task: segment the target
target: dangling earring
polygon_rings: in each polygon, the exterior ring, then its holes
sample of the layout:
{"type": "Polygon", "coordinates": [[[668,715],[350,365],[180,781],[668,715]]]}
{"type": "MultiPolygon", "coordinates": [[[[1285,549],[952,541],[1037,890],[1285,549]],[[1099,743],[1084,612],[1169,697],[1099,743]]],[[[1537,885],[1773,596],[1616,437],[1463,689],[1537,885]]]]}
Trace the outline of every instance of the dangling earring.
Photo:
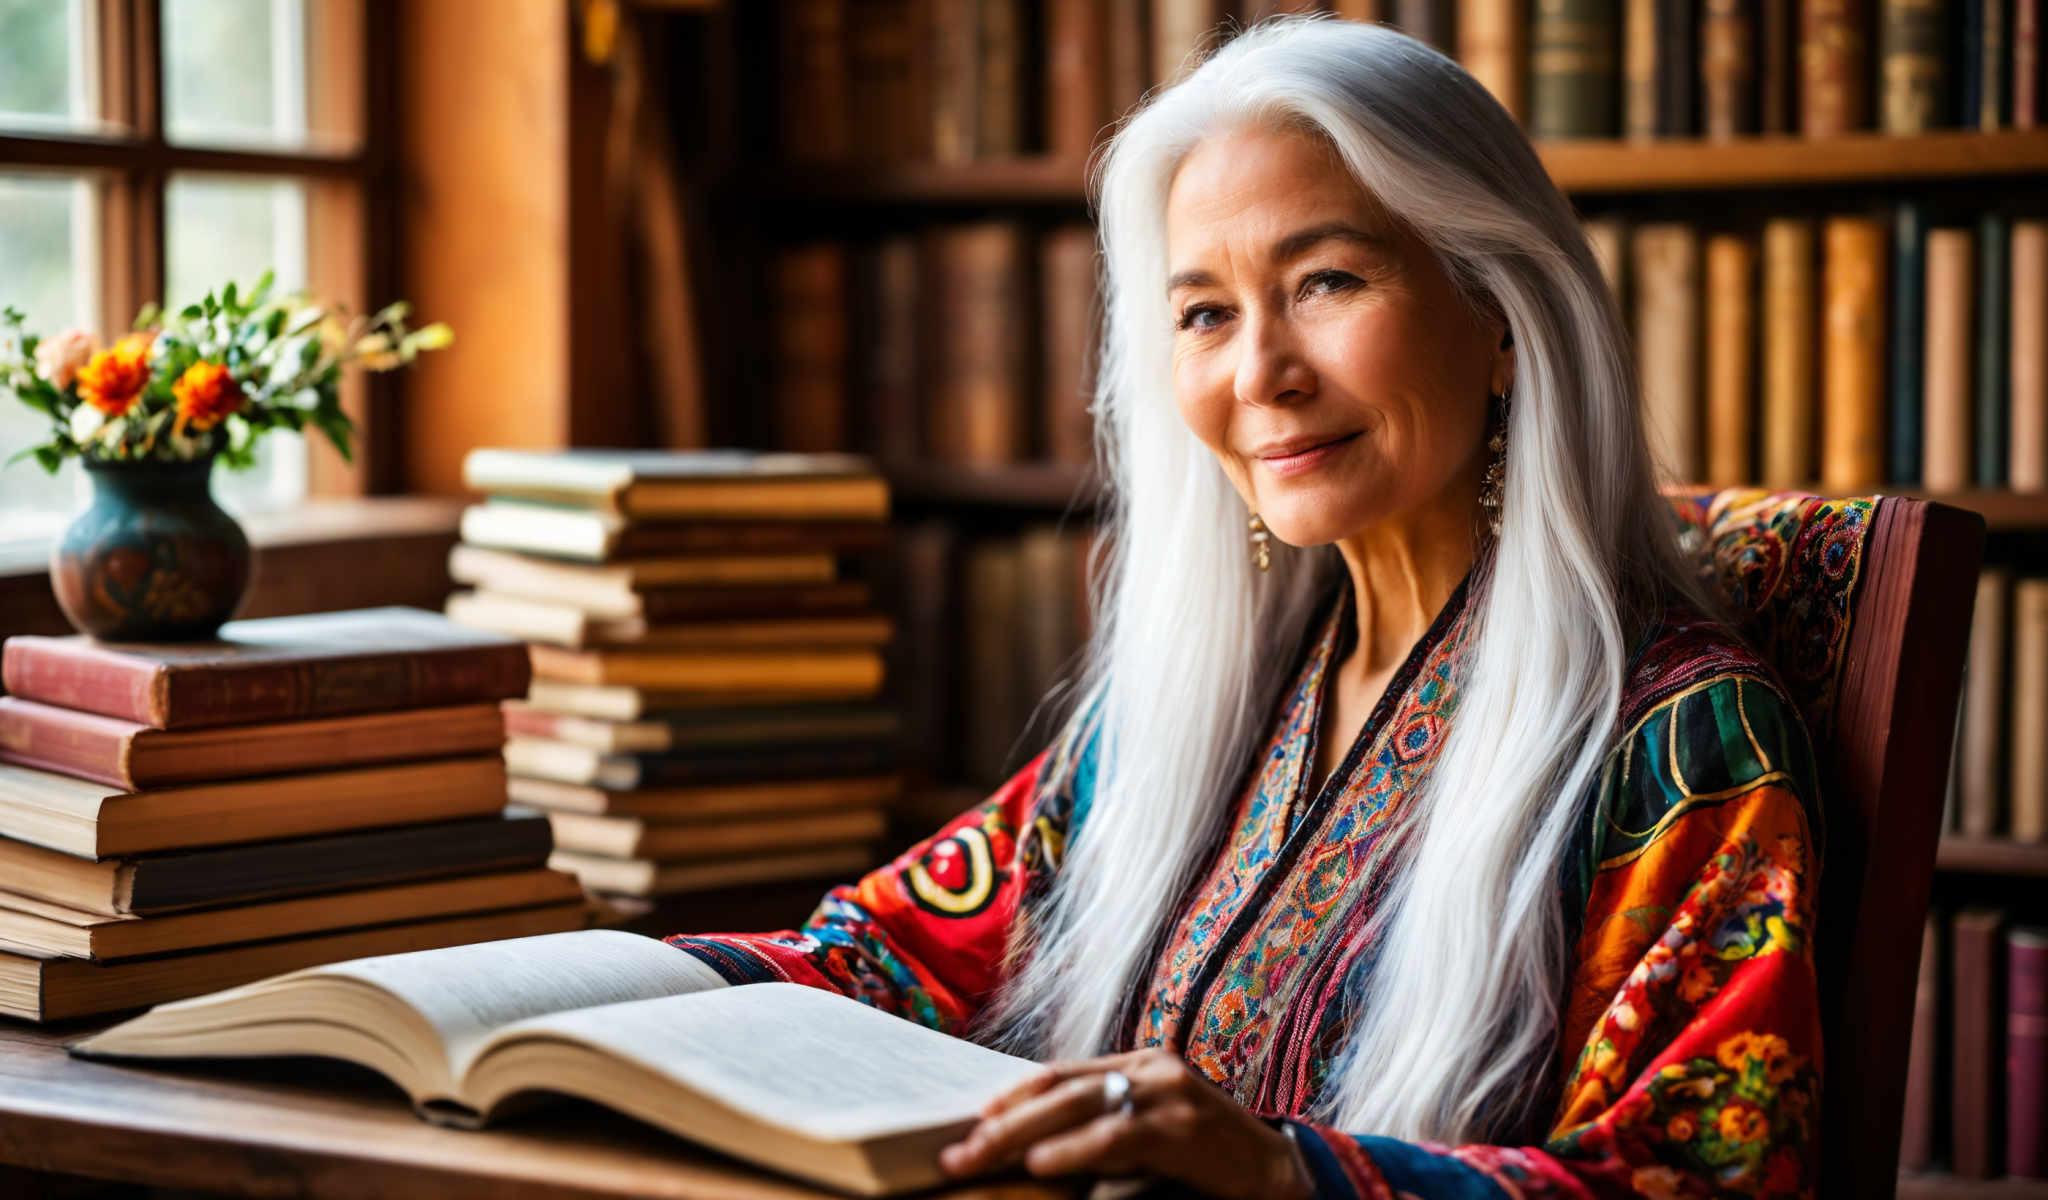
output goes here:
{"type": "Polygon", "coordinates": [[[1266,572],[1270,566],[1269,534],[1259,514],[1252,514],[1249,521],[1250,539],[1253,549],[1253,559],[1259,571],[1266,572]]]}
{"type": "Polygon", "coordinates": [[[1498,397],[1490,397],[1497,407],[1498,421],[1487,445],[1493,456],[1484,472],[1480,502],[1487,511],[1488,528],[1495,539],[1500,536],[1507,446],[1505,434],[1508,416],[1508,400],[1505,393],[1498,397]]]}

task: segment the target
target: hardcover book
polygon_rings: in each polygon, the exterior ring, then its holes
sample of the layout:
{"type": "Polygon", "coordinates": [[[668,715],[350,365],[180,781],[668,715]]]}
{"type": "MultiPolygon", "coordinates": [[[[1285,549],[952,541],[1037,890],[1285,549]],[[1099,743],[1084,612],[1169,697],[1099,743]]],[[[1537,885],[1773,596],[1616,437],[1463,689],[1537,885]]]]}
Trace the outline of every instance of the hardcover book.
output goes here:
{"type": "Polygon", "coordinates": [[[633,517],[681,519],[758,519],[879,520],[888,514],[887,487],[864,458],[838,454],[810,455],[739,450],[655,451],[581,449],[552,451],[478,449],[464,459],[464,483],[470,489],[500,497],[585,506],[633,517]]]}

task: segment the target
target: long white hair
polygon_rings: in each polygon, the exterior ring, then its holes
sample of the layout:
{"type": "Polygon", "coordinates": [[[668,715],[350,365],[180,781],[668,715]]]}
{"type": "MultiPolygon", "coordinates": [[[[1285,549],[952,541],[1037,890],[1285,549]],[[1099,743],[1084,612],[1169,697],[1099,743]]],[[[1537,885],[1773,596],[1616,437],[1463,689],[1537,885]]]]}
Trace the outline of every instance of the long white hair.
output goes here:
{"type": "Polygon", "coordinates": [[[1169,186],[1183,157],[1204,137],[1245,124],[1296,130],[1324,139],[1363,186],[1432,249],[1464,301],[1505,318],[1517,350],[1500,539],[1471,591],[1460,700],[1431,780],[1408,800],[1421,824],[1389,897],[1394,907],[1344,1055],[1317,1101],[1318,1115],[1357,1132],[1458,1142],[1518,1131],[1534,1116],[1553,1053],[1570,955],[1559,887],[1561,857],[1615,733],[1626,656],[1657,605],[1677,596],[1706,604],[1680,557],[1649,464],[1623,324],[1577,220],[1511,117],[1453,61],[1390,28],[1284,17],[1248,30],[1126,120],[1097,168],[1106,322],[1096,401],[1099,453],[1112,490],[1095,637],[1078,687],[1101,730],[1093,802],[1034,924],[1012,948],[1019,970],[992,1010],[989,1029],[1011,1045],[1048,1057],[1083,1057],[1116,1048],[1170,917],[1204,864],[1293,675],[1308,626],[1344,568],[1333,548],[1275,548],[1270,573],[1258,574],[1247,551],[1247,510],[1212,455],[1179,418],[1173,394],[1164,215],[1169,186]]]}

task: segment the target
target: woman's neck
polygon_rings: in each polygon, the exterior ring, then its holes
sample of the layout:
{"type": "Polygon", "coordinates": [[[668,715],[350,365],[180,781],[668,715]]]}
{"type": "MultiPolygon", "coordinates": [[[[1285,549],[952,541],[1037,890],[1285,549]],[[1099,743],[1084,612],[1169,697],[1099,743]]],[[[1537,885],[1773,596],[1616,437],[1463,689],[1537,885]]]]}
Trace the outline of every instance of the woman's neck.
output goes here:
{"type": "Polygon", "coordinates": [[[1426,505],[1337,542],[1351,579],[1357,628],[1354,649],[1342,666],[1355,675],[1373,677],[1394,670],[1426,631],[1474,564],[1476,490],[1452,485],[1442,503],[1426,505]]]}

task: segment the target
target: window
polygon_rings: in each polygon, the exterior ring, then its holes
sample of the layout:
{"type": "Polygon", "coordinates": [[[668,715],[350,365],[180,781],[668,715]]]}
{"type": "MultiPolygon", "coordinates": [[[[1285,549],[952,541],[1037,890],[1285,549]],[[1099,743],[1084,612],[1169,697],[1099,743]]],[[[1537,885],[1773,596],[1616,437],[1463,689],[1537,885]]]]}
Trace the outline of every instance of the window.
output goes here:
{"type": "MultiPolygon", "coordinates": [[[[79,326],[104,337],[120,334],[146,299],[176,309],[230,280],[246,281],[272,269],[282,289],[303,287],[360,313],[367,303],[369,186],[377,174],[365,137],[367,85],[364,0],[0,0],[0,301],[24,310],[32,329],[48,334],[79,326]]],[[[266,437],[253,471],[215,474],[216,494],[229,508],[248,513],[294,505],[310,494],[361,492],[362,472],[343,467],[331,449],[277,433],[266,437]]],[[[83,479],[73,464],[54,481],[30,461],[0,470],[0,540],[46,537],[67,523],[84,499],[83,479]]],[[[0,397],[0,458],[33,441],[41,416],[0,397]]],[[[361,381],[344,382],[344,401],[362,422],[361,381]]]]}

